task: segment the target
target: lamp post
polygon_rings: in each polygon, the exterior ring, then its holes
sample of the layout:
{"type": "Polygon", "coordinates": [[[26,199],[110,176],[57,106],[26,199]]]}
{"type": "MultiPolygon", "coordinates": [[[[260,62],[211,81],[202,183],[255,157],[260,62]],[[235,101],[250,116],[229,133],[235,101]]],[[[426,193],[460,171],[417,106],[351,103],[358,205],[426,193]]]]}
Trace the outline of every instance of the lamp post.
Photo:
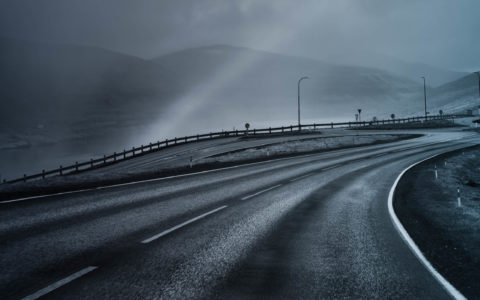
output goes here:
{"type": "Polygon", "coordinates": [[[298,98],[298,122],[299,130],[301,130],[300,113],[300,85],[301,81],[305,79],[309,79],[309,77],[305,76],[303,77],[301,77],[298,82],[298,94],[297,92],[298,98]]]}
{"type": "Polygon", "coordinates": [[[424,84],[424,99],[425,115],[425,120],[427,120],[427,111],[426,96],[426,80],[424,76],[420,77],[423,78],[424,84]]]}
{"type": "Polygon", "coordinates": [[[476,75],[477,73],[477,75],[479,82],[478,81],[479,85],[479,98],[480,96],[480,72],[474,72],[476,75]]]}

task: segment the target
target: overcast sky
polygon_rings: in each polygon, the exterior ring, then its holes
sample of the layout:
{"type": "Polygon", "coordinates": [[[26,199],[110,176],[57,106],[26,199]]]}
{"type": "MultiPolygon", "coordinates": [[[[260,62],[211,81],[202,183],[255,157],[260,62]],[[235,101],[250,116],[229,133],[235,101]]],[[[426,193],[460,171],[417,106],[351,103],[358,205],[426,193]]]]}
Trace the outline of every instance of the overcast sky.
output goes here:
{"type": "Polygon", "coordinates": [[[146,58],[150,58],[173,50],[213,44],[229,44],[282,53],[326,59],[339,53],[355,56],[364,53],[378,53],[414,62],[420,62],[454,70],[471,71],[480,69],[480,34],[480,0],[427,0],[423,1],[405,0],[328,0],[295,1],[279,0],[190,0],[135,0],[29,0],[0,1],[0,35],[9,37],[33,40],[84,44],[102,47],[146,58]]]}

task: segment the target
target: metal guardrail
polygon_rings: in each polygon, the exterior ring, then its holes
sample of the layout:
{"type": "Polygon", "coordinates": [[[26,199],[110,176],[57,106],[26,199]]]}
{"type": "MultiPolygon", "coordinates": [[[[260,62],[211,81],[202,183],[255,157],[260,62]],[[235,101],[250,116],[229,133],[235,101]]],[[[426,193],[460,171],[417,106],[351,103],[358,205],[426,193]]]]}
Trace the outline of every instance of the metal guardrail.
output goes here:
{"type": "Polygon", "coordinates": [[[399,119],[393,119],[369,121],[318,123],[277,127],[273,127],[259,129],[241,130],[214,132],[182,137],[177,137],[138,147],[132,147],[132,149],[114,153],[110,155],[105,155],[101,158],[93,159],[83,162],[75,162],[74,164],[66,166],[59,166],[59,168],[47,171],[43,169],[40,173],[29,175],[24,174],[23,177],[11,180],[4,180],[4,183],[9,183],[24,182],[34,179],[43,179],[49,176],[56,175],[65,175],[93,169],[109,165],[143,155],[154,152],[177,145],[201,141],[229,137],[235,137],[251,135],[285,134],[295,132],[300,132],[303,130],[316,130],[322,128],[354,128],[370,126],[377,126],[393,124],[401,124],[431,120],[442,120],[468,117],[471,115],[436,115],[425,117],[414,117],[399,119]]]}

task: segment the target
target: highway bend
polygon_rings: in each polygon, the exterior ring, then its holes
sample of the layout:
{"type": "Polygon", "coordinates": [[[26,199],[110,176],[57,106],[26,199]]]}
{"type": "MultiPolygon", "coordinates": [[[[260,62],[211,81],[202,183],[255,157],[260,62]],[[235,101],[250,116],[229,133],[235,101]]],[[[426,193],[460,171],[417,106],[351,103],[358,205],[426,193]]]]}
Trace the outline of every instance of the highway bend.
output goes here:
{"type": "Polygon", "coordinates": [[[254,298],[269,299],[378,298],[449,298],[448,294],[415,257],[399,235],[391,221],[387,204],[389,190],[400,172],[413,163],[436,154],[479,143],[478,135],[457,131],[433,131],[420,138],[390,143],[280,159],[188,175],[74,193],[0,204],[1,259],[0,264],[0,299],[43,296],[47,298],[142,299],[233,299],[254,298]]]}

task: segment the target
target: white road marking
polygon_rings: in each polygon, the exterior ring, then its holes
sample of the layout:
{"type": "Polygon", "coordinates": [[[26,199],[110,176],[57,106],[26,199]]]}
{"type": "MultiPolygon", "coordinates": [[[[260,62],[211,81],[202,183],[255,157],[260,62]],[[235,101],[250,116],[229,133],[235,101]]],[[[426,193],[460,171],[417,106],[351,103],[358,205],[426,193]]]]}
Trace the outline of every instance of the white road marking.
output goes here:
{"type": "Polygon", "coordinates": [[[340,166],[341,165],[333,165],[335,166],[331,166],[326,168],[321,169],[321,171],[324,171],[336,168],[340,166]]]}
{"type": "Polygon", "coordinates": [[[311,174],[307,174],[305,175],[291,179],[290,182],[293,182],[307,177],[313,175],[311,174]]]}
{"type": "Polygon", "coordinates": [[[393,185],[390,190],[388,198],[388,207],[389,213],[395,228],[396,228],[402,238],[409,247],[413,253],[433,276],[451,296],[455,299],[467,299],[463,295],[437,271],[425,257],[403,226],[396,215],[393,208],[393,198],[395,190],[401,178],[408,170],[417,165],[425,161],[440,155],[441,154],[437,154],[427,158],[415,163],[404,169],[396,179],[393,185]]]}
{"type": "Polygon", "coordinates": [[[195,175],[209,173],[243,167],[272,162],[293,159],[303,158],[315,155],[316,154],[306,154],[297,156],[280,158],[267,160],[258,162],[249,163],[226,167],[213,169],[202,171],[165,177],[142,180],[125,183],[109,185],[92,188],[83,189],[72,191],[55,193],[43,195],[33,196],[8,200],[0,201],[0,204],[4,204],[23,201],[44,198],[54,196],[73,194],[78,193],[97,190],[106,189],[137,184],[142,183],[152,182],[184,177],[193,176],[195,175]]]}
{"type": "Polygon", "coordinates": [[[146,244],[151,242],[170,233],[187,225],[205,217],[216,212],[226,208],[228,206],[226,205],[225,205],[203,214],[184,222],[164,231],[149,238],[142,241],[141,242],[141,243],[146,244]]]}
{"type": "Polygon", "coordinates": [[[242,200],[246,200],[263,193],[271,190],[281,186],[283,184],[279,184],[274,186],[258,192],[244,197],[240,199],[242,200]]]}
{"type": "MultiPolygon", "coordinates": [[[[2,201],[0,201],[0,204],[4,204],[23,201],[34,199],[38,199],[43,198],[54,196],[65,195],[78,193],[96,190],[113,188],[123,186],[133,185],[143,183],[159,181],[171,179],[191,176],[225,170],[241,167],[267,163],[272,162],[293,159],[303,158],[324,153],[319,153],[315,154],[309,154],[290,157],[279,158],[273,159],[257,162],[242,164],[233,166],[214,169],[184,174],[165,177],[142,180],[125,183],[109,185],[99,187],[76,190],[72,191],[55,193],[21,198],[14,199],[2,201]]],[[[335,150],[335,154],[347,152],[352,149],[343,149],[341,150],[335,150]]],[[[368,145],[364,147],[374,147],[377,145],[368,145]]],[[[395,142],[401,142],[400,140],[395,142]]]]}
{"type": "Polygon", "coordinates": [[[94,266],[90,266],[88,267],[83,269],[71,275],[52,284],[30,295],[23,298],[23,300],[32,300],[37,299],[58,288],[63,286],[76,279],[98,268],[98,267],[94,266]]]}

